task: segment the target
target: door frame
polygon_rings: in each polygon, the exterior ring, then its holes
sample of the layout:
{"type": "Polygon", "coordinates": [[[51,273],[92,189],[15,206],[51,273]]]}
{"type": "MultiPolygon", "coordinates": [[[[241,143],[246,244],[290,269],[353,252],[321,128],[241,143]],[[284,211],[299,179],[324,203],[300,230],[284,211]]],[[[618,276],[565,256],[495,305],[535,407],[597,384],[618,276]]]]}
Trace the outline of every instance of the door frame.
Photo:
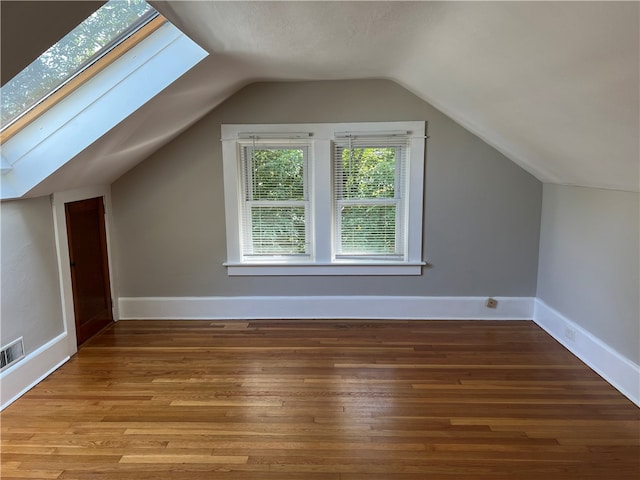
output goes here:
{"type": "Polygon", "coordinates": [[[108,265],[112,303],[112,313],[114,322],[119,320],[118,295],[115,269],[113,259],[113,252],[111,239],[112,225],[112,210],[110,186],[96,186],[62,192],[57,192],[52,195],[52,205],[57,256],[59,271],[63,319],[68,351],[70,356],[77,352],[77,341],[70,262],[65,205],[67,203],[99,197],[103,198],[105,213],[105,227],[107,247],[108,265]]]}

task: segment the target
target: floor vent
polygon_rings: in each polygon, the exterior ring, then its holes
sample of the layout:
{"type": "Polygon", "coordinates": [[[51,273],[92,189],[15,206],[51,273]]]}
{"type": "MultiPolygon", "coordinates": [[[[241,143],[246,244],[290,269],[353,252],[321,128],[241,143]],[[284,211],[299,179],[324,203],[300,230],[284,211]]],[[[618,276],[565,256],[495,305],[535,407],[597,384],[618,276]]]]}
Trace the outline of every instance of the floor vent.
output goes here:
{"type": "Polygon", "coordinates": [[[3,347],[0,352],[0,369],[10,366],[24,357],[24,348],[23,339],[21,336],[20,338],[3,347]]]}

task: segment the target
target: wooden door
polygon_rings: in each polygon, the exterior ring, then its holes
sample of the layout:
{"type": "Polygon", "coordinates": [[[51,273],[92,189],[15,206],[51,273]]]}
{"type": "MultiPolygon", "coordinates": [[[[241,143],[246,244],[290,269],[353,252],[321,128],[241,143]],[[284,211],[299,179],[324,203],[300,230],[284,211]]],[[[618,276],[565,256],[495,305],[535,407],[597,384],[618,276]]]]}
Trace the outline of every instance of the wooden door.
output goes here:
{"type": "Polygon", "coordinates": [[[77,344],[80,345],[105,327],[113,322],[105,226],[103,198],[99,197],[91,199],[68,203],[65,205],[75,317],[77,344]]]}

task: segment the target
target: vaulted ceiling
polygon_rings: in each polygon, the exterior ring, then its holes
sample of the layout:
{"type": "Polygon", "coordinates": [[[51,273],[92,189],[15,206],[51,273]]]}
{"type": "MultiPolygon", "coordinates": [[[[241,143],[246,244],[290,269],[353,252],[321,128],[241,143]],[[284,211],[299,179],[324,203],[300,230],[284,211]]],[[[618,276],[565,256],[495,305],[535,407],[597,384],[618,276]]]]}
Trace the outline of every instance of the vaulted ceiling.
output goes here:
{"type": "MultiPolygon", "coordinates": [[[[210,53],[209,57],[36,188],[30,196],[114,180],[192,124],[241,87],[256,80],[306,80],[376,78],[391,79],[426,100],[545,182],[640,191],[639,143],[640,115],[640,4],[636,2],[276,2],[151,1],[152,5],[210,53]]],[[[38,27],[38,22],[58,24],[57,19],[68,19],[72,10],[80,13],[83,2],[15,2],[2,0],[2,72],[13,68],[44,44],[48,46],[58,39],[38,27]],[[5,22],[14,26],[19,38],[12,38],[5,30],[5,22]],[[24,4],[50,4],[26,13],[24,4]],[[23,53],[8,56],[14,49],[23,53]]]]}

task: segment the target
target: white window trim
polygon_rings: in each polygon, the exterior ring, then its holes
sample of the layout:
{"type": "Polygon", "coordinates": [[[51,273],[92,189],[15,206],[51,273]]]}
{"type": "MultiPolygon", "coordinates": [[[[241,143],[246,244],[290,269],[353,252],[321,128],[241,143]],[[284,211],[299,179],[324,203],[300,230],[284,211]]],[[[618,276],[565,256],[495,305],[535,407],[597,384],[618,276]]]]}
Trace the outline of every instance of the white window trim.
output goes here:
{"type": "Polygon", "coordinates": [[[422,239],[424,162],[426,121],[408,121],[404,122],[331,123],[315,124],[233,124],[221,125],[227,250],[227,260],[224,264],[227,268],[229,276],[346,275],[420,275],[425,264],[422,258],[422,239]],[[384,133],[398,131],[410,132],[410,151],[408,164],[406,201],[407,205],[407,253],[404,260],[334,259],[332,249],[333,216],[332,190],[326,187],[332,185],[332,143],[337,133],[352,132],[384,133]],[[287,258],[248,262],[242,260],[240,224],[242,187],[241,183],[239,142],[243,139],[262,136],[268,138],[292,139],[309,138],[312,161],[309,170],[309,192],[311,211],[309,228],[313,247],[310,259],[287,258]]]}

